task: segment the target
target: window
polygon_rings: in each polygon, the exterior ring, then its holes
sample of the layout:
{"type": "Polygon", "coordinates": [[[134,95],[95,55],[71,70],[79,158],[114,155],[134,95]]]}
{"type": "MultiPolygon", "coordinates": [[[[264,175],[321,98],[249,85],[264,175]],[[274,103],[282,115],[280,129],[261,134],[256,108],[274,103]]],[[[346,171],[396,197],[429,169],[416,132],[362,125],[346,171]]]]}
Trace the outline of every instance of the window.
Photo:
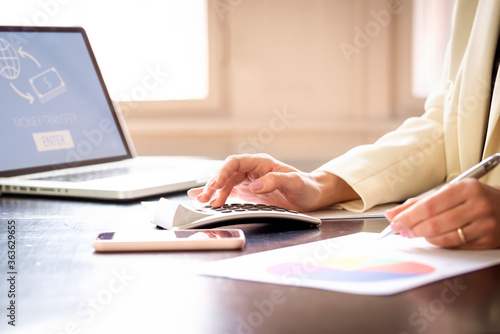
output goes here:
{"type": "Polygon", "coordinates": [[[412,56],[413,60],[412,89],[413,96],[419,98],[426,98],[441,78],[445,49],[451,32],[452,10],[454,4],[454,0],[415,0],[413,3],[413,35],[412,56]]]}
{"type": "Polygon", "coordinates": [[[26,1],[10,1],[3,5],[0,15],[0,22],[4,25],[31,25],[46,26],[77,25],[85,28],[112,98],[119,101],[148,101],[205,99],[208,94],[208,32],[206,0],[73,0],[30,0],[26,1]]]}

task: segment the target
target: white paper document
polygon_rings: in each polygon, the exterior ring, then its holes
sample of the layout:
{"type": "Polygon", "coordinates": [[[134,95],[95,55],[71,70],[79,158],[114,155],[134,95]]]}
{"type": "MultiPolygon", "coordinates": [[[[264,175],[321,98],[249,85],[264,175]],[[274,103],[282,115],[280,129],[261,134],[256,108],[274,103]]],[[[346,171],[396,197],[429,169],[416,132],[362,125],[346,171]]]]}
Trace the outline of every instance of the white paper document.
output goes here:
{"type": "Polygon", "coordinates": [[[468,251],[445,249],[429,244],[424,238],[406,239],[398,235],[393,235],[381,240],[377,240],[379,234],[364,232],[295,246],[272,250],[209,263],[196,270],[198,274],[292,286],[313,288],[357,294],[376,295],[385,295],[394,294],[436,281],[488,267],[500,263],[500,250],[468,251]]]}

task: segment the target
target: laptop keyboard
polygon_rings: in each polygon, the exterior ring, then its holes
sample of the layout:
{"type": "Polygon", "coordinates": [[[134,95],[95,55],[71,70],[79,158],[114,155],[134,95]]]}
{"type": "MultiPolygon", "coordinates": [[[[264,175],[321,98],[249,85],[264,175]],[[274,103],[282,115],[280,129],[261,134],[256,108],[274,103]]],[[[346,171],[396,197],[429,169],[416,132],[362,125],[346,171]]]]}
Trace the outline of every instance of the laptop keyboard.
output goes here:
{"type": "Polygon", "coordinates": [[[158,166],[129,166],[125,167],[118,167],[106,169],[97,170],[82,172],[51,176],[36,178],[36,180],[60,181],[75,182],[80,182],[93,180],[110,177],[125,175],[132,173],[143,172],[152,171],[150,170],[158,169],[158,166]]]}

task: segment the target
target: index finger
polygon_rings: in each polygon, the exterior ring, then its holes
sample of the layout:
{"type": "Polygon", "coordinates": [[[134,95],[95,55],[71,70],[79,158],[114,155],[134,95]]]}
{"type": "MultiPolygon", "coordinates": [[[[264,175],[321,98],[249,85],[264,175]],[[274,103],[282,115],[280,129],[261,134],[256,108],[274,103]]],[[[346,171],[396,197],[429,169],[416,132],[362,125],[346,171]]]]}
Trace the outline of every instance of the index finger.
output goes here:
{"type": "Polygon", "coordinates": [[[419,224],[425,221],[432,223],[432,219],[440,214],[457,206],[464,202],[464,197],[461,191],[459,191],[455,185],[450,185],[442,188],[438,191],[424,198],[420,199],[411,206],[402,211],[393,218],[393,223],[398,229],[408,231],[414,228],[419,224]]]}
{"type": "Polygon", "coordinates": [[[418,198],[410,198],[403,203],[397,206],[386,211],[385,214],[386,219],[392,222],[393,220],[397,215],[413,205],[418,201],[418,198]]]}
{"type": "Polygon", "coordinates": [[[243,173],[245,174],[252,171],[258,167],[262,167],[264,163],[269,163],[269,159],[261,156],[255,155],[239,155],[237,156],[230,156],[226,158],[226,162],[209,185],[212,189],[220,189],[224,187],[228,181],[234,174],[239,173],[243,173]]]}

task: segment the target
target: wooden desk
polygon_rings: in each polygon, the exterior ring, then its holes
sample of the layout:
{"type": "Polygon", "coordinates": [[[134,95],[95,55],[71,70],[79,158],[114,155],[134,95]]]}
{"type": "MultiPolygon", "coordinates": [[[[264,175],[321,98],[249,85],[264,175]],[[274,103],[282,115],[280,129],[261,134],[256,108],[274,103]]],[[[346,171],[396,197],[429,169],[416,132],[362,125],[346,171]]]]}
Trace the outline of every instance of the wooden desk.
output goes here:
{"type": "MultiPolygon", "coordinates": [[[[122,229],[154,229],[139,202],[124,204],[13,197],[0,197],[0,244],[1,250],[0,333],[204,333],[272,333],[491,333],[500,331],[500,266],[490,268],[432,284],[403,293],[384,297],[363,296],[309,289],[181,274],[179,269],[202,263],[364,231],[380,232],[387,224],[385,220],[326,222],[318,229],[289,230],[265,224],[242,226],[247,236],[247,247],[240,251],[102,254],[94,253],[91,244],[97,233],[122,229]],[[16,254],[15,267],[17,274],[15,285],[16,327],[8,326],[8,308],[7,229],[8,221],[15,221],[16,254]]],[[[181,193],[172,198],[184,198],[181,193]]]]}

